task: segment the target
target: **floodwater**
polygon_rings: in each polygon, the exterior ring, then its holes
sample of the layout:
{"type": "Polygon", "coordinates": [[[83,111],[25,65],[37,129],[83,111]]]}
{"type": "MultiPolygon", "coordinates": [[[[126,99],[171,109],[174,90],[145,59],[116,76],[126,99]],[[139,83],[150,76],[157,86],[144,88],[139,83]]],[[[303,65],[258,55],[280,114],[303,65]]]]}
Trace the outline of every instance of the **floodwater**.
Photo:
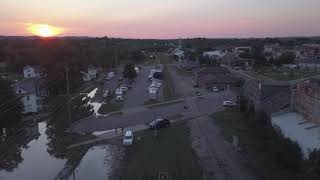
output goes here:
{"type": "MultiPolygon", "coordinates": [[[[9,154],[15,158],[0,157],[0,168],[6,167],[4,169],[0,169],[0,180],[20,180],[24,179],[29,180],[54,180],[60,172],[64,169],[68,159],[57,158],[48,152],[48,145],[50,142],[47,135],[47,122],[41,122],[32,127],[26,127],[27,133],[23,134],[22,140],[19,143],[14,140],[13,147],[9,146],[6,150],[9,152],[19,152],[9,154]],[[10,165],[5,164],[10,161],[10,165]],[[11,159],[15,161],[12,163],[11,159]],[[13,168],[6,168],[11,167],[13,168]]],[[[69,178],[70,179],[93,179],[97,180],[101,179],[110,179],[111,173],[118,166],[123,153],[123,147],[115,145],[102,145],[100,146],[95,146],[89,150],[84,156],[69,178]]],[[[89,102],[94,107],[94,111],[98,116],[98,110],[102,103],[91,102],[98,89],[97,88],[90,92],[87,97],[91,98],[89,102]]],[[[107,132],[97,132],[97,135],[102,134],[107,132]]],[[[50,149],[54,151],[56,149],[50,149]]]]}
{"type": "Polygon", "coordinates": [[[38,128],[34,130],[39,130],[40,136],[36,139],[35,139],[28,143],[26,147],[22,151],[21,155],[22,161],[12,172],[8,172],[4,170],[0,170],[0,180],[19,180],[24,179],[40,180],[53,179],[65,164],[66,160],[61,159],[57,159],[50,155],[47,151],[47,144],[48,142],[46,132],[46,123],[43,122],[38,124],[38,128]]]}
{"type": "Polygon", "coordinates": [[[112,173],[113,170],[119,167],[119,163],[121,159],[123,156],[124,151],[121,147],[113,145],[103,145],[99,146],[95,146],[89,150],[85,156],[83,158],[80,164],[75,170],[73,174],[69,177],[69,180],[86,180],[90,179],[99,180],[106,180],[111,179],[112,173]]]}

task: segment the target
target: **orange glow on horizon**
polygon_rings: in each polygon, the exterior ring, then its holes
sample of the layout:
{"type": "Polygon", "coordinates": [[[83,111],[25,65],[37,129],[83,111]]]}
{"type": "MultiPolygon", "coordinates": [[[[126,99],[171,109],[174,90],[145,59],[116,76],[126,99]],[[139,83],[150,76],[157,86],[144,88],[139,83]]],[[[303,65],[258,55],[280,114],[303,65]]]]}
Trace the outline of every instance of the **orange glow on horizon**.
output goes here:
{"type": "Polygon", "coordinates": [[[27,32],[28,30],[31,34],[42,37],[53,37],[58,35],[62,33],[63,32],[63,28],[58,27],[46,24],[34,24],[30,23],[29,25],[28,23],[27,32]]]}

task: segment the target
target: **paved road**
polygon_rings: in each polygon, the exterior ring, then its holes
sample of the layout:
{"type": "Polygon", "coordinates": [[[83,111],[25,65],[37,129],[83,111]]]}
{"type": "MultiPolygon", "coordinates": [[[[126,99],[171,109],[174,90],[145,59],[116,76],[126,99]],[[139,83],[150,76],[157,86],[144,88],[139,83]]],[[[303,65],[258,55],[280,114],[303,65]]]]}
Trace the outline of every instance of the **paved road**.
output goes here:
{"type": "Polygon", "coordinates": [[[150,73],[149,68],[145,67],[141,67],[137,78],[136,79],[135,83],[133,83],[132,89],[129,90],[127,94],[127,98],[125,99],[124,108],[126,109],[144,105],[144,102],[148,100],[148,95],[147,88],[149,84],[148,79],[149,71],[150,73]]]}
{"type": "Polygon", "coordinates": [[[83,119],[72,125],[71,130],[72,132],[83,133],[90,133],[98,131],[110,130],[116,128],[124,127],[133,126],[146,123],[152,121],[156,118],[163,117],[170,117],[179,114],[181,114],[187,117],[193,116],[199,114],[207,114],[212,113],[213,108],[222,110],[222,104],[223,98],[220,98],[224,95],[223,94],[213,94],[206,96],[203,98],[186,98],[185,101],[180,103],[171,105],[158,107],[150,109],[146,108],[142,106],[124,110],[124,114],[111,116],[104,116],[95,118],[93,117],[88,117],[83,119]],[[197,110],[195,110],[194,106],[198,106],[197,110]],[[186,109],[183,107],[185,106],[189,107],[186,109]],[[209,101],[210,105],[207,105],[209,101]]]}

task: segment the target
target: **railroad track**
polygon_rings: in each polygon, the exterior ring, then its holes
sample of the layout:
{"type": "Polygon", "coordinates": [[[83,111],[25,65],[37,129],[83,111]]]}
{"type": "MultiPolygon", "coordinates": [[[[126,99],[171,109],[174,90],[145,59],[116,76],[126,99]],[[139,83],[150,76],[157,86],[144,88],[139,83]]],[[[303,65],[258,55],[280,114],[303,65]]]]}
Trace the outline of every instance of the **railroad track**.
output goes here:
{"type": "MultiPolygon", "coordinates": [[[[232,180],[232,177],[229,170],[227,164],[226,166],[225,160],[221,159],[218,154],[214,151],[212,151],[208,148],[207,147],[207,151],[210,155],[216,162],[220,171],[218,172],[221,172],[223,177],[223,180],[232,180]]],[[[208,127],[207,126],[201,127],[197,121],[198,120],[194,120],[197,126],[197,128],[201,131],[199,132],[204,132],[208,131],[208,127]]],[[[213,143],[212,142],[207,135],[204,135],[206,143],[209,144],[213,143]]]]}

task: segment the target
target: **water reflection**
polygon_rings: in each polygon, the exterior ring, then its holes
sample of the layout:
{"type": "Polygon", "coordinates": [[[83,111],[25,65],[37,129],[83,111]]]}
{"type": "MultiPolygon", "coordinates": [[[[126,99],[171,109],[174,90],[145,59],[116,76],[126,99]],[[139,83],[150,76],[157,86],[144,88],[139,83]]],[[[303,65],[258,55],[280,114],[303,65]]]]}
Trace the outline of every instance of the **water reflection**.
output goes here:
{"type": "MultiPolygon", "coordinates": [[[[28,179],[37,180],[52,179],[64,164],[66,160],[61,159],[57,159],[51,156],[47,151],[47,145],[48,141],[46,133],[46,123],[43,122],[38,124],[37,126],[30,127],[26,127],[25,131],[29,131],[25,135],[20,141],[27,143],[27,144],[20,147],[21,152],[20,156],[16,153],[6,157],[14,157],[15,159],[19,159],[19,161],[12,161],[17,163],[12,166],[17,166],[11,170],[11,172],[4,170],[0,170],[0,180],[15,180],[28,179]]],[[[8,151],[12,151],[12,145],[6,148],[8,151]]],[[[14,141],[15,146],[19,146],[17,141],[14,141]]],[[[12,167],[5,163],[5,167],[12,167]]],[[[1,158],[1,162],[6,159],[1,158]]]]}
{"type": "Polygon", "coordinates": [[[102,103],[91,102],[98,90],[97,88],[84,97],[83,95],[73,100],[70,104],[71,115],[68,119],[68,107],[61,108],[51,119],[31,126],[24,126],[17,134],[12,141],[1,142],[0,153],[0,180],[19,180],[24,179],[41,180],[54,179],[63,174],[65,179],[76,177],[76,179],[106,179],[110,176],[113,169],[117,167],[119,160],[122,156],[123,151],[119,146],[111,145],[95,146],[93,149],[88,146],[81,147],[71,150],[67,148],[69,145],[86,140],[94,136],[88,135],[69,134],[64,131],[74,122],[84,117],[91,116],[93,107],[96,115],[102,103]]]}
{"type": "Polygon", "coordinates": [[[120,165],[120,160],[123,158],[124,154],[124,148],[114,145],[99,145],[101,146],[96,146],[90,149],[87,153],[83,158],[80,164],[75,170],[73,175],[69,177],[69,180],[86,180],[90,179],[99,180],[106,180],[110,178],[113,174],[114,170],[118,168],[120,165]]]}

